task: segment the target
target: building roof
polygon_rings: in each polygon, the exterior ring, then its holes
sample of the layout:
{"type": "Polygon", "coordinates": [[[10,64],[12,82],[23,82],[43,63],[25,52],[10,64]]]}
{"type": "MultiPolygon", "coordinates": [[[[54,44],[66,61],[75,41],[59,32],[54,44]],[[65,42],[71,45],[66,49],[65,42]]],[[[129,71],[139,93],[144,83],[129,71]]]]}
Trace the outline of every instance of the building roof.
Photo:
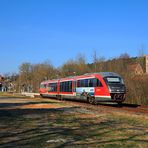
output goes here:
{"type": "Polygon", "coordinates": [[[0,81],[1,83],[4,79],[4,78],[1,74],[0,76],[0,81]]]}
{"type": "Polygon", "coordinates": [[[128,70],[134,71],[138,66],[139,65],[141,65],[139,63],[136,63],[128,65],[128,70]]]}
{"type": "Polygon", "coordinates": [[[142,67],[139,63],[133,63],[135,64],[131,64],[127,66],[127,70],[130,72],[138,74],[143,73],[144,73],[142,67]]]}

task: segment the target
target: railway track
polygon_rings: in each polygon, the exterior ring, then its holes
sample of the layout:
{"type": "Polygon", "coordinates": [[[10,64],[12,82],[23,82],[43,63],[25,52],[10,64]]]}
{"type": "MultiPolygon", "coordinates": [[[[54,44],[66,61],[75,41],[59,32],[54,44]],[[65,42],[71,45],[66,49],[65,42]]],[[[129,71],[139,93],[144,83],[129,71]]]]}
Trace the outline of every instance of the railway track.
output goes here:
{"type": "MultiPolygon", "coordinates": [[[[114,104],[112,103],[113,104],[106,102],[108,103],[99,103],[96,105],[92,105],[87,102],[83,101],[78,101],[69,99],[65,100],[66,99],[62,100],[64,102],[68,104],[81,106],[84,107],[85,107],[96,110],[99,108],[105,109],[110,111],[111,110],[118,111],[122,111],[131,112],[137,114],[148,114],[148,106],[143,106],[135,104],[132,104],[124,103],[120,105],[119,105],[115,103],[114,104]]],[[[35,93],[24,93],[26,94],[22,94],[27,96],[32,95],[30,96],[34,95],[35,98],[37,98],[41,95],[39,93],[33,94],[35,93]]],[[[53,100],[57,100],[57,101],[59,100],[55,99],[53,100]]],[[[54,98],[49,98],[52,99],[54,98]]]]}
{"type": "MultiPolygon", "coordinates": [[[[82,107],[93,110],[98,111],[96,110],[102,109],[103,111],[103,109],[108,112],[113,111],[124,112],[138,114],[136,115],[143,114],[148,115],[148,106],[143,106],[135,104],[130,104],[124,103],[120,105],[119,105],[115,103],[114,104],[112,103],[99,103],[96,105],[88,104],[90,103],[83,101],[69,100],[65,99],[67,100],[61,100],[65,103],[68,104],[82,107]]],[[[56,98],[55,100],[57,100],[56,98]]]]}

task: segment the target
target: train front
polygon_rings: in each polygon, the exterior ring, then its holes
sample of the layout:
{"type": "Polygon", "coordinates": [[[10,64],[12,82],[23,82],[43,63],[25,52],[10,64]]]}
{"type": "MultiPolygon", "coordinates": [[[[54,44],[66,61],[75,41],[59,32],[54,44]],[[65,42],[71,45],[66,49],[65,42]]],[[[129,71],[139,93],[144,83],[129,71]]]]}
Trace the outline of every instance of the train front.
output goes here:
{"type": "Polygon", "coordinates": [[[105,76],[103,77],[105,78],[103,78],[106,83],[106,84],[108,87],[111,97],[112,101],[119,103],[121,103],[125,100],[126,96],[126,88],[122,77],[119,75],[115,73],[109,73],[105,76]]]}

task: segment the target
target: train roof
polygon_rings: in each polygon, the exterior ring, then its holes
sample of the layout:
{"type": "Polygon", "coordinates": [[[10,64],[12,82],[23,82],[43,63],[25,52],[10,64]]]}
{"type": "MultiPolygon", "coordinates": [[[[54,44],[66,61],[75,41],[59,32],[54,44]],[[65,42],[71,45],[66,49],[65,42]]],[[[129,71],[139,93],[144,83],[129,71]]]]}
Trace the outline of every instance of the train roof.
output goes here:
{"type": "Polygon", "coordinates": [[[44,84],[52,82],[63,81],[72,79],[77,78],[82,78],[84,76],[93,76],[97,74],[98,74],[104,78],[105,77],[113,76],[114,77],[122,77],[118,74],[113,72],[100,72],[96,73],[88,73],[78,76],[71,76],[63,78],[56,79],[44,81],[40,83],[43,84],[44,84]]]}
{"type": "MultiPolygon", "coordinates": [[[[122,77],[118,74],[113,72],[99,72],[97,73],[89,73],[83,74],[86,75],[91,75],[98,74],[102,76],[104,79],[104,77],[113,76],[122,77]]],[[[82,75],[82,76],[83,76],[83,75],[82,75]]]]}

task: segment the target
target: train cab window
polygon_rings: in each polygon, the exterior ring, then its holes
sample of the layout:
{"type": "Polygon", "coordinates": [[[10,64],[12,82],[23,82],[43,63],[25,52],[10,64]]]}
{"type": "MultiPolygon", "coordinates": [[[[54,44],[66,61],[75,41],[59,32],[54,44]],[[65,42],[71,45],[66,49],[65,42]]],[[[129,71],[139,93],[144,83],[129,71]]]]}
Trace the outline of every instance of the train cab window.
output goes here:
{"type": "Polygon", "coordinates": [[[46,89],[46,84],[40,84],[40,88],[44,89],[45,87],[46,89]]]}
{"type": "Polygon", "coordinates": [[[119,77],[105,77],[104,79],[107,84],[118,84],[116,83],[120,84],[124,84],[123,79],[119,77]]]}

